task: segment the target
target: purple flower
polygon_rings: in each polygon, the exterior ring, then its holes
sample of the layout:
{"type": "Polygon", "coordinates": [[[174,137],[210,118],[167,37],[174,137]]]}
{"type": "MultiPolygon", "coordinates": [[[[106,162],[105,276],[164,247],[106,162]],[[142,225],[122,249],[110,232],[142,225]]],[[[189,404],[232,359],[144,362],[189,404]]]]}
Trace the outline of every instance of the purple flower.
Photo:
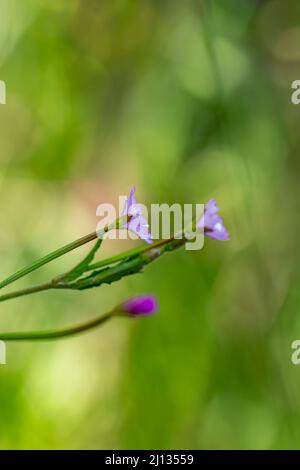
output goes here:
{"type": "Polygon", "coordinates": [[[221,241],[229,240],[230,238],[229,234],[224,225],[222,218],[218,215],[219,209],[215,200],[211,198],[205,206],[204,213],[197,225],[197,229],[204,230],[204,234],[218,240],[223,240],[221,241]]]}
{"type": "Polygon", "coordinates": [[[133,187],[130,192],[128,199],[126,201],[122,216],[126,215],[130,217],[130,220],[124,224],[124,228],[126,228],[131,231],[137,234],[143,240],[150,244],[153,243],[152,237],[149,229],[149,225],[146,220],[142,215],[142,205],[138,204],[134,195],[137,188],[133,187]]]}
{"type": "Polygon", "coordinates": [[[141,296],[138,296],[130,299],[122,303],[120,307],[122,311],[128,314],[133,316],[146,315],[150,315],[154,313],[158,310],[158,306],[157,301],[155,297],[150,295],[145,295],[141,296]]]}

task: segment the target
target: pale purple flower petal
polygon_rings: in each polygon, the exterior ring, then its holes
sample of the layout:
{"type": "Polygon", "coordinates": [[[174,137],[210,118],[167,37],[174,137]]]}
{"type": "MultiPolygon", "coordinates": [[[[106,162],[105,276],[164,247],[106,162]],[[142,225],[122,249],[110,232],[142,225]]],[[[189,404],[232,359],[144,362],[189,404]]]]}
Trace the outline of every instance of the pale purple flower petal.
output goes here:
{"type": "Polygon", "coordinates": [[[134,186],[131,190],[129,195],[125,203],[122,216],[123,215],[132,215],[134,214],[129,214],[129,210],[134,206],[137,204],[136,198],[134,196],[136,189],[134,186]]]}
{"type": "Polygon", "coordinates": [[[149,226],[146,220],[142,215],[142,205],[138,204],[134,196],[136,190],[134,186],[130,192],[130,194],[125,204],[123,212],[123,216],[130,216],[130,220],[124,224],[124,228],[126,228],[131,231],[135,233],[142,239],[148,243],[153,243],[152,237],[149,228],[149,226]]]}
{"type": "Polygon", "coordinates": [[[205,235],[215,239],[224,241],[230,239],[230,236],[223,223],[223,220],[218,213],[219,209],[215,200],[216,199],[212,199],[205,205],[204,214],[200,219],[197,225],[197,229],[204,230],[205,235]]]}
{"type": "Polygon", "coordinates": [[[149,230],[149,225],[146,220],[141,216],[136,216],[138,217],[134,217],[128,222],[127,227],[130,230],[135,233],[142,239],[148,243],[153,243],[153,242],[150,231],[149,230]]]}

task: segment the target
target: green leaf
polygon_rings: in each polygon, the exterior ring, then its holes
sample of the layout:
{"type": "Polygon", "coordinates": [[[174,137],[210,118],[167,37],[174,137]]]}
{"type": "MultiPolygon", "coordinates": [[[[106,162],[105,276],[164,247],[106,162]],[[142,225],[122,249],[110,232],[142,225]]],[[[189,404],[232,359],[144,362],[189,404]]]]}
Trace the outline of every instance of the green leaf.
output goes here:
{"type": "Polygon", "coordinates": [[[84,259],[72,269],[68,272],[56,278],[56,282],[70,282],[75,280],[79,278],[87,269],[89,265],[93,260],[97,252],[101,245],[102,241],[101,239],[97,239],[96,243],[95,244],[84,259]]]}
{"type": "Polygon", "coordinates": [[[76,289],[81,290],[99,286],[103,284],[110,284],[119,280],[126,276],[140,272],[151,260],[149,257],[143,254],[121,262],[116,265],[98,270],[94,271],[86,277],[79,279],[75,282],[65,286],[67,288],[76,289]]]}

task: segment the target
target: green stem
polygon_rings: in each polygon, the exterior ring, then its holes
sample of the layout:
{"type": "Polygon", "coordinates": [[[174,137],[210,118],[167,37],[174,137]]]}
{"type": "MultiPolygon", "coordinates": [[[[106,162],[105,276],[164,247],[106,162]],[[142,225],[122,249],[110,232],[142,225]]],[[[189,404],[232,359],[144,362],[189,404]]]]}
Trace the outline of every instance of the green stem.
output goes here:
{"type": "Polygon", "coordinates": [[[103,324],[115,315],[116,315],[116,311],[114,310],[94,319],[81,323],[71,327],[66,328],[45,330],[40,330],[24,332],[20,332],[0,333],[0,339],[4,341],[8,341],[45,340],[57,339],[75,335],[89,330],[103,324]]]}
{"type": "Polygon", "coordinates": [[[0,296],[0,302],[19,297],[28,295],[39,292],[45,291],[54,288],[54,286],[52,282],[48,282],[50,283],[46,283],[27,288],[11,292],[7,294],[0,296]]]}
{"type": "MultiPolygon", "coordinates": [[[[90,271],[107,266],[137,255],[140,254],[150,252],[156,248],[159,248],[165,245],[169,245],[177,240],[181,240],[180,246],[189,240],[186,239],[184,230],[178,232],[172,237],[168,239],[160,240],[151,244],[143,245],[126,251],[105,259],[89,265],[86,269],[86,271],[90,271]]],[[[196,219],[193,219],[190,224],[191,230],[195,231],[196,227],[196,219]]]]}
{"type": "Polygon", "coordinates": [[[44,265],[54,260],[75,249],[97,238],[96,232],[92,232],[91,234],[87,235],[60,248],[41,258],[30,265],[18,271],[4,280],[4,281],[0,282],[0,289],[12,283],[30,273],[44,265]]]}
{"type": "Polygon", "coordinates": [[[97,232],[96,231],[89,234],[62,247],[52,252],[36,261],[30,265],[18,271],[1,282],[0,283],[0,289],[12,283],[37,269],[50,262],[81,246],[93,240],[97,239],[102,239],[109,230],[118,228],[127,221],[127,218],[121,217],[111,224],[107,226],[102,230],[97,232]]]}
{"type": "MultiPolygon", "coordinates": [[[[117,261],[121,261],[139,254],[150,252],[162,246],[170,245],[173,239],[159,241],[151,245],[141,246],[137,248],[124,252],[118,255],[93,264],[85,271],[93,270],[100,267],[110,265],[116,263],[117,261]]],[[[23,289],[14,291],[0,296],[0,302],[20,297],[25,296],[44,291],[52,289],[63,289],[72,288],[72,283],[67,283],[59,282],[59,277],[49,282],[23,289]]],[[[103,283],[111,274],[111,272],[104,272],[103,275],[103,283]]]]}
{"type": "MultiPolygon", "coordinates": [[[[162,255],[167,251],[170,251],[180,247],[187,241],[184,237],[180,239],[172,238],[165,240],[161,240],[149,245],[143,245],[90,265],[84,271],[93,271],[100,268],[117,263],[119,261],[124,261],[128,259],[132,259],[138,255],[149,254],[150,256],[147,260],[147,264],[153,261],[162,255]],[[154,252],[160,248],[162,249],[156,254],[154,252]]],[[[72,283],[60,281],[60,276],[47,283],[42,284],[8,293],[0,296],[0,302],[19,297],[52,289],[77,289],[80,283],[80,279],[76,284],[72,283]]],[[[108,281],[111,276],[115,274],[113,269],[102,273],[102,283],[108,281]]],[[[136,266],[142,265],[146,260],[141,258],[133,261],[136,266]]],[[[127,266],[116,268],[120,273],[120,277],[123,277],[122,272],[122,268],[126,273],[127,266]]]]}
{"type": "MultiPolygon", "coordinates": [[[[136,248],[131,249],[100,261],[89,265],[86,271],[92,271],[96,269],[104,267],[137,255],[153,250],[169,243],[175,239],[171,238],[166,240],[160,240],[150,245],[143,245],[136,248]]],[[[183,243],[186,241],[185,239],[183,243]]]]}

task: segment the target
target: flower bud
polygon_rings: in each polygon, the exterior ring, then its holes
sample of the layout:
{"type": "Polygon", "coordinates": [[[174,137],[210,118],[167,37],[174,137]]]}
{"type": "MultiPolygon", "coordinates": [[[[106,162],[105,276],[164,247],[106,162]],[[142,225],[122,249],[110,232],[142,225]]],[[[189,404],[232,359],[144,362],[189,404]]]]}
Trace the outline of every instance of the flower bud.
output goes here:
{"type": "Polygon", "coordinates": [[[120,305],[120,310],[125,313],[135,317],[138,316],[151,315],[158,310],[158,305],[157,301],[155,297],[150,295],[144,295],[140,296],[134,297],[124,302],[120,305]]]}

